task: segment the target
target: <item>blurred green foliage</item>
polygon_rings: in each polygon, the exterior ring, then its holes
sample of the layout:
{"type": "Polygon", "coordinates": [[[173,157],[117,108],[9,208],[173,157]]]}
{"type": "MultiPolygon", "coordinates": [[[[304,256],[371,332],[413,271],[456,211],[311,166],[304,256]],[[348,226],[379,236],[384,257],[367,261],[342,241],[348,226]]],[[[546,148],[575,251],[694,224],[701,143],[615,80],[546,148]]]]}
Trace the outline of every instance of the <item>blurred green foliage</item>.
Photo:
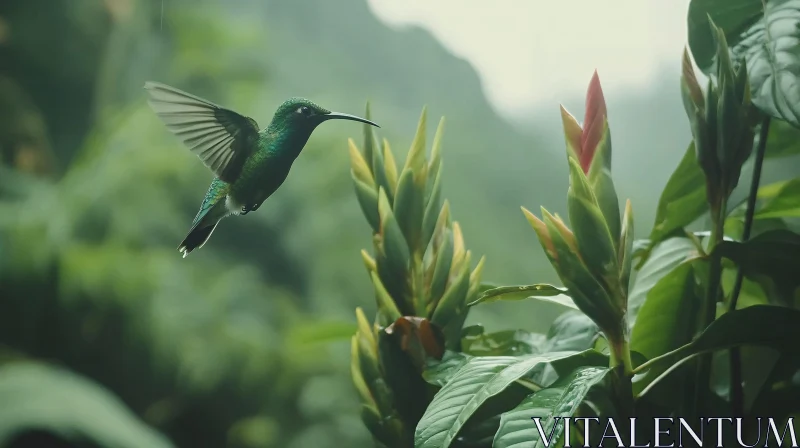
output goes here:
{"type": "MultiPolygon", "coordinates": [[[[11,386],[15,395],[0,399],[0,415],[30,402],[55,409],[51,423],[43,427],[21,418],[18,427],[0,430],[0,446],[95,446],[110,442],[90,435],[95,421],[57,417],[96,411],[129,425],[128,445],[141,446],[136,437],[157,437],[141,427],[141,421],[179,447],[322,447],[365,446],[371,438],[359,420],[359,403],[349,377],[349,343],[321,344],[353,334],[353,307],[373,307],[373,292],[357,252],[372,243],[350,181],[346,138],[361,134],[358,127],[324,125],[311,139],[284,186],[259,213],[220,226],[207,246],[184,261],[175,248],[187,229],[212,175],[166,131],[144,103],[143,82],[150,79],[165,82],[267,122],[280,100],[300,94],[336,110],[359,112],[368,98],[400,161],[410,144],[422,104],[431,116],[447,115],[443,190],[474,251],[487,256],[485,279],[512,284],[535,275],[545,282],[556,278],[543,255],[530,256],[537,243],[517,211],[520,204],[541,203],[563,214],[563,175],[552,166],[564,166],[561,134],[551,132],[543,120],[536,135],[525,134],[499,117],[484,97],[478,75],[467,62],[448,53],[430,34],[418,28],[394,30],[377,21],[364,0],[286,2],[277,0],[29,0],[0,2],[0,230],[0,389],[11,386]],[[21,376],[40,375],[42,390],[15,388],[21,376]],[[60,389],[64,399],[41,398],[46,386],[60,389]],[[60,381],[75,385],[73,393],[65,390],[60,381]],[[122,413],[114,395],[131,411],[122,413]]],[[[652,181],[652,200],[681,154],[655,151],[653,155],[637,146],[632,164],[650,161],[662,171],[629,170],[621,161],[620,195],[636,199],[643,180],[652,181]]],[[[561,311],[558,305],[538,309],[535,319],[516,309],[510,318],[502,306],[477,309],[469,318],[496,327],[544,331],[561,311]]],[[[652,141],[685,147],[690,135],[669,131],[684,128],[680,106],[671,122],[628,126],[645,131],[635,139],[619,134],[632,147],[652,141]]],[[[622,111],[635,109],[636,97],[624,97],[622,111]]],[[[637,207],[637,213],[654,213],[654,203],[637,207]]],[[[534,113],[519,122],[537,121],[534,113]]]]}

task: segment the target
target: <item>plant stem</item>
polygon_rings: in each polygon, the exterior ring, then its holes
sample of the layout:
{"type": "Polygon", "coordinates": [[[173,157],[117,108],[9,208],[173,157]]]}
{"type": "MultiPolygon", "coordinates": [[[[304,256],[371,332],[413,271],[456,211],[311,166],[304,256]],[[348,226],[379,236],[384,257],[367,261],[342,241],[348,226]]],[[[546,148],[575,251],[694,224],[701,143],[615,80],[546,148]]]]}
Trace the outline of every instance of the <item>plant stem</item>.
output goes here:
{"type": "MultiPolygon", "coordinates": [[[[762,122],[759,137],[759,143],[756,151],[752,179],[747,204],[742,237],[742,242],[749,240],[753,224],[755,208],[760,181],[764,156],[765,156],[766,145],[770,124],[770,118],[768,115],[762,122]]],[[[737,271],[736,282],[734,286],[729,304],[728,311],[732,311],[736,309],[739,294],[742,286],[743,276],[741,269],[737,271]]]]}
{"type": "MultiPolygon", "coordinates": [[[[721,269],[721,257],[713,252],[715,247],[723,240],[727,201],[726,195],[722,193],[717,205],[712,208],[712,217],[714,221],[707,252],[711,256],[704,311],[702,315],[703,319],[698,334],[703,331],[716,319],[716,307],[720,291],[721,269]]],[[[694,414],[690,417],[699,417],[703,410],[703,404],[708,402],[707,397],[709,390],[711,371],[711,354],[700,357],[697,363],[695,398],[693,408],[694,414]]],[[[725,192],[727,188],[720,188],[721,192],[725,192]]]]}
{"type": "MultiPolygon", "coordinates": [[[[632,386],[631,380],[633,375],[632,363],[630,353],[630,345],[624,335],[624,330],[623,334],[609,339],[610,357],[610,366],[614,371],[615,378],[614,383],[614,390],[615,390],[622,417],[634,417],[634,404],[632,386]]],[[[623,319],[623,323],[627,326],[627,320],[623,319]]]]}
{"type": "MultiPolygon", "coordinates": [[[[766,116],[762,122],[759,135],[759,141],[756,151],[753,171],[743,229],[742,242],[748,241],[751,233],[758,190],[760,185],[760,180],[770,124],[770,116],[766,116]]],[[[730,394],[733,417],[744,417],[744,402],[741,365],[741,354],[738,347],[730,350],[730,394]]],[[[738,269],[728,308],[729,312],[736,309],[739,296],[743,282],[743,271],[738,269]]]]}

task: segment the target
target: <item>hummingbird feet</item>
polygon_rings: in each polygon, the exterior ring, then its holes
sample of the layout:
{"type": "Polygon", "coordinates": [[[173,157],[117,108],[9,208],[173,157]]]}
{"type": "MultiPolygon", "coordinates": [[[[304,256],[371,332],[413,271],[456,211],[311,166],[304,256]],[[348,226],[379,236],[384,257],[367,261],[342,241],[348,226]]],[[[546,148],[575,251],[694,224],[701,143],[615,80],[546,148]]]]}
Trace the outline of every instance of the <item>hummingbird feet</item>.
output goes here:
{"type": "Polygon", "coordinates": [[[241,214],[242,216],[248,214],[249,212],[258,210],[261,204],[259,203],[260,204],[256,204],[250,207],[246,206],[243,206],[242,209],[241,214]]]}

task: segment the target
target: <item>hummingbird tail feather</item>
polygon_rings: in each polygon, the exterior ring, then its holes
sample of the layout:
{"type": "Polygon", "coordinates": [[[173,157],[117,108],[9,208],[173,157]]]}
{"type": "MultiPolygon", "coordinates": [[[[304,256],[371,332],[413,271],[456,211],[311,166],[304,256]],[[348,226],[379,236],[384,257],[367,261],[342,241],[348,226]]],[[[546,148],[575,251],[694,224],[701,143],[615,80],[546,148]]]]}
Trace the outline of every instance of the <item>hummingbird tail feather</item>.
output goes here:
{"type": "Polygon", "coordinates": [[[200,222],[193,226],[187,235],[181,243],[178,250],[183,253],[184,258],[195,249],[202,247],[206,243],[219,222],[219,221],[209,225],[200,225],[200,222]]]}
{"type": "Polygon", "coordinates": [[[213,183],[197,214],[188,233],[184,239],[179,245],[178,250],[183,253],[184,258],[192,251],[203,246],[207,241],[218,224],[222,219],[230,214],[226,207],[225,202],[226,192],[213,183]]]}

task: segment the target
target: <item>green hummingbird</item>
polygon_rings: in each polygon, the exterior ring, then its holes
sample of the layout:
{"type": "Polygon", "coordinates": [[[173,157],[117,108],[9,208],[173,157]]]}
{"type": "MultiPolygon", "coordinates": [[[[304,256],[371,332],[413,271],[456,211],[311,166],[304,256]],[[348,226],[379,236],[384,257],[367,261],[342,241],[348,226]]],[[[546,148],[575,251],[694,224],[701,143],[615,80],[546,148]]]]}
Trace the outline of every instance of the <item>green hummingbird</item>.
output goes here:
{"type": "Polygon", "coordinates": [[[357,116],[330,111],[304,98],[290,98],[279,106],[268,126],[261,130],[255,120],[196,96],[160,83],[146,82],[144,87],[148,94],[148,103],[167,128],[181,140],[215,175],[187,235],[177,248],[185,257],[193,250],[203,246],[221,220],[232,215],[244,215],[259,208],[284,182],[294,161],[299,155],[315,128],[324,121],[338,119],[358,121],[379,127],[376,123],[357,116]]]}

